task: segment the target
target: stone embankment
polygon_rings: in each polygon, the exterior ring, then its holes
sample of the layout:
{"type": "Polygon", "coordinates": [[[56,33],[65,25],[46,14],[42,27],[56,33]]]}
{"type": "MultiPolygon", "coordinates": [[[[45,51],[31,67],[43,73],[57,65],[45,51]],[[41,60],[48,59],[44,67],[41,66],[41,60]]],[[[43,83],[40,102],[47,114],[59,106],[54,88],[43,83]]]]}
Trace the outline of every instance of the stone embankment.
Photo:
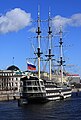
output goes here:
{"type": "Polygon", "coordinates": [[[17,92],[9,91],[0,91],[0,101],[6,101],[19,99],[19,94],[17,92]]]}

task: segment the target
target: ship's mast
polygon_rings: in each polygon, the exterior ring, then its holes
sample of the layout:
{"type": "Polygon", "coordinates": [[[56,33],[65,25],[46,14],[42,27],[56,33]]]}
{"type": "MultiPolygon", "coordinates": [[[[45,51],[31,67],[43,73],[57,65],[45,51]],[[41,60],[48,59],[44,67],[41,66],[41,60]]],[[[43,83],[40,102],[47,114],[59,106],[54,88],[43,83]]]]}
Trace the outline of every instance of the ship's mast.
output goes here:
{"type": "Polygon", "coordinates": [[[59,40],[60,47],[59,45],[60,49],[60,61],[59,59],[60,66],[61,78],[61,84],[63,84],[63,64],[65,61],[63,59],[63,43],[62,36],[63,32],[62,31],[62,27],[60,25],[60,33],[59,31],[60,37],[60,42],[59,40]]]}
{"type": "Polygon", "coordinates": [[[40,33],[41,35],[40,24],[41,20],[40,19],[40,9],[38,5],[38,18],[37,23],[38,25],[36,33],[37,33],[38,45],[37,51],[38,61],[38,77],[40,80],[40,57],[42,53],[40,51],[40,41],[41,37],[40,33]]]}
{"type": "Polygon", "coordinates": [[[48,57],[49,61],[49,77],[50,81],[52,77],[51,74],[51,68],[52,56],[55,56],[51,54],[53,52],[51,51],[52,45],[52,31],[51,27],[52,23],[50,22],[52,22],[50,16],[50,9],[49,11],[48,24],[48,33],[49,45],[49,54],[45,56],[48,57]]]}

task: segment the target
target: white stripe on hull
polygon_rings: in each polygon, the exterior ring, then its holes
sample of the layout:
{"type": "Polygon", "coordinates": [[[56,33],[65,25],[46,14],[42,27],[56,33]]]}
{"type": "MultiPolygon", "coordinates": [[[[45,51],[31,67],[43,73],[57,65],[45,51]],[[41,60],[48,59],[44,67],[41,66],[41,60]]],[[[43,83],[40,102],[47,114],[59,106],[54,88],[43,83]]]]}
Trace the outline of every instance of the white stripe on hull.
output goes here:
{"type": "Polygon", "coordinates": [[[67,95],[64,95],[64,99],[65,98],[71,97],[71,94],[67,95]]]}
{"type": "MultiPolygon", "coordinates": [[[[50,98],[46,98],[51,101],[52,100],[60,100],[60,96],[56,97],[51,97],[50,95],[50,98]]],[[[64,99],[67,98],[71,97],[71,93],[70,95],[64,95],[64,99]]]]}
{"type": "MultiPolygon", "coordinates": [[[[51,101],[52,100],[60,100],[61,98],[60,94],[56,94],[60,96],[57,97],[55,96],[51,96],[55,94],[50,94],[48,95],[49,94],[45,95],[50,98],[46,98],[51,101]]],[[[71,91],[70,94],[66,94],[66,95],[63,94],[64,99],[67,98],[71,97],[71,91]]]]}
{"type": "Polygon", "coordinates": [[[60,100],[60,97],[49,97],[51,98],[46,98],[51,101],[52,100],[60,100]]]}
{"type": "Polygon", "coordinates": [[[71,91],[67,91],[65,92],[60,92],[63,94],[69,94],[67,93],[71,94],[71,91]]]}
{"type": "Polygon", "coordinates": [[[61,90],[63,88],[46,88],[46,90],[61,90]]]}
{"type": "MultiPolygon", "coordinates": [[[[46,93],[46,96],[57,95],[59,95],[59,92],[54,93],[48,92],[50,93],[46,93]]],[[[64,92],[60,92],[64,95],[65,94],[71,94],[71,91],[68,91],[64,92]]]]}
{"type": "Polygon", "coordinates": [[[58,93],[47,93],[46,96],[58,95],[60,94],[58,93]]]}

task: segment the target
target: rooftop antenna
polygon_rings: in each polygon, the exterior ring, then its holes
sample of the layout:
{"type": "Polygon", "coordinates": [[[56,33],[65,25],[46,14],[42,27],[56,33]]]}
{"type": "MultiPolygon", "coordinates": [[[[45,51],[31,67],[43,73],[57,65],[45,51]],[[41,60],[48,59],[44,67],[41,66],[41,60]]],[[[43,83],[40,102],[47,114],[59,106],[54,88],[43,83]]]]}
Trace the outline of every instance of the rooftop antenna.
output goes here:
{"type": "Polygon", "coordinates": [[[14,56],[13,58],[13,61],[12,62],[14,66],[14,56]]]}

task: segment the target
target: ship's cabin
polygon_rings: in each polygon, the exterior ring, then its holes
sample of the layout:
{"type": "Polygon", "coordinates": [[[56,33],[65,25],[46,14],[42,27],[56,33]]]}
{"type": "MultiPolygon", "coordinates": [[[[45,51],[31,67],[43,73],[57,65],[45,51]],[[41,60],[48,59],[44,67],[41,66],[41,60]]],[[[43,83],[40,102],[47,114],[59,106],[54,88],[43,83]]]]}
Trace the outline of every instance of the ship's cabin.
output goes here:
{"type": "Polygon", "coordinates": [[[25,76],[24,78],[21,78],[21,92],[26,93],[39,93],[46,92],[45,89],[44,83],[43,80],[39,79],[37,78],[39,77],[31,76],[29,77],[25,76]]]}

